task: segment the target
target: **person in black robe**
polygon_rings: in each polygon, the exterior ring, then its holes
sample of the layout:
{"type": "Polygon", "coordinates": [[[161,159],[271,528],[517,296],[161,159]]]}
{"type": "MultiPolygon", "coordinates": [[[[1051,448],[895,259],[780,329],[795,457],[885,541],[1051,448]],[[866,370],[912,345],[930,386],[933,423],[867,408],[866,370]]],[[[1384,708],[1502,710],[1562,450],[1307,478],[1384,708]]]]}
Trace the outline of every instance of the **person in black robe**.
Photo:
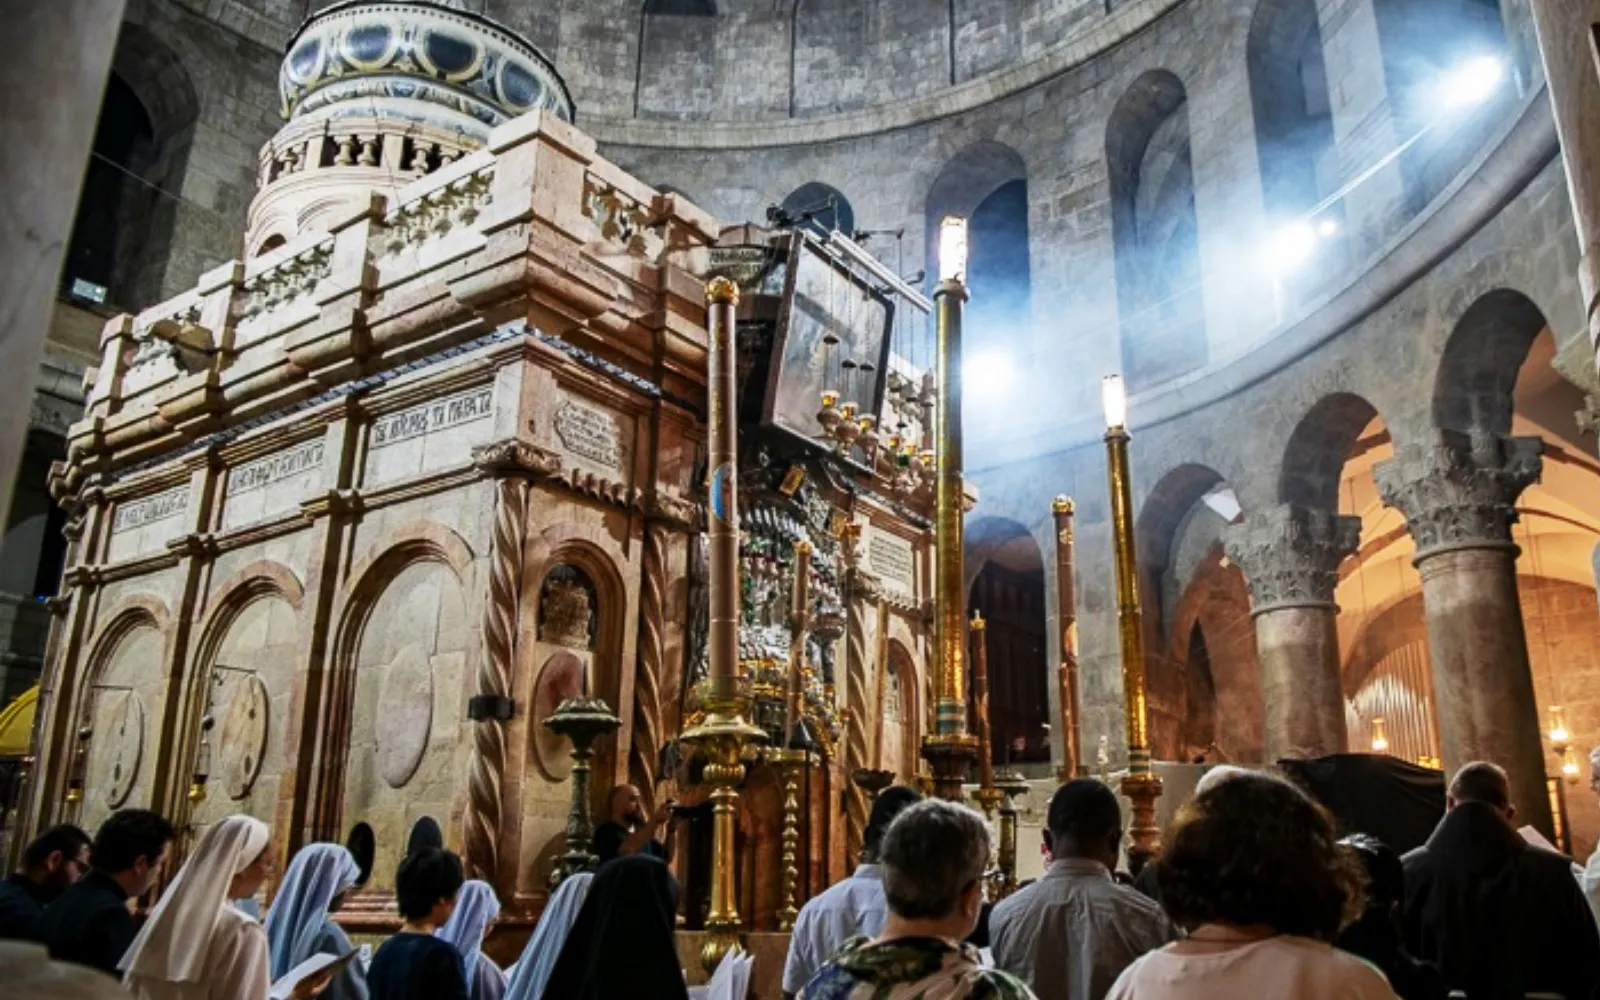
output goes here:
{"type": "Polygon", "coordinates": [[[1404,871],[1399,855],[1377,838],[1359,834],[1340,840],[1341,845],[1354,852],[1366,870],[1366,905],[1361,916],[1341,932],[1335,943],[1338,948],[1365,959],[1385,974],[1394,990],[1404,1000],[1445,1000],[1447,992],[1438,969],[1406,953],[1400,915],[1404,899],[1404,871]]]}
{"type": "Polygon", "coordinates": [[[90,838],[76,826],[60,825],[51,828],[24,847],[19,869],[0,883],[0,939],[29,940],[34,938],[37,924],[45,908],[81,877],[88,867],[90,838]]]}
{"type": "Polygon", "coordinates": [[[577,918],[562,947],[543,994],[543,1000],[646,1000],[687,1000],[687,988],[674,943],[677,886],[663,861],[640,854],[620,858],[598,868],[577,918]]]}
{"type": "Polygon", "coordinates": [[[1438,965],[1449,988],[1475,998],[1521,997],[1530,993],[1554,993],[1568,1000],[1600,999],[1600,933],[1574,876],[1569,858],[1527,843],[1514,827],[1508,780],[1500,767],[1482,762],[1465,765],[1457,774],[1447,796],[1447,813],[1425,845],[1405,855],[1405,926],[1408,948],[1415,956],[1438,965]]]}
{"type": "Polygon", "coordinates": [[[591,850],[600,864],[637,853],[647,854],[660,860],[670,862],[673,853],[676,828],[672,823],[674,801],[668,798],[651,817],[646,815],[638,788],[630,784],[615,786],[608,798],[608,819],[595,828],[591,842],[591,850]],[[666,829],[664,841],[656,837],[661,828],[666,829]]]}
{"type": "Polygon", "coordinates": [[[36,938],[47,947],[52,959],[92,967],[120,980],[119,962],[135,939],[137,928],[126,901],[147,893],[161,877],[175,830],[165,818],[146,809],[127,809],[114,814],[97,829],[90,853],[91,870],[45,909],[36,929],[36,938]]]}

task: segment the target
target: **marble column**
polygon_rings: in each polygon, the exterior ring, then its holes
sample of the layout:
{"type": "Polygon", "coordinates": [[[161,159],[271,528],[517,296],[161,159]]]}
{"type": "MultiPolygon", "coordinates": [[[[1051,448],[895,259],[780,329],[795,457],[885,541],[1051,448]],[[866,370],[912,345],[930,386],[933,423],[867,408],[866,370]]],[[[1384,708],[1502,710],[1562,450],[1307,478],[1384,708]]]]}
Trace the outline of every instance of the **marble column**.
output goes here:
{"type": "Polygon", "coordinates": [[[1600,245],[1600,130],[1593,124],[1600,119],[1600,74],[1594,49],[1596,34],[1600,29],[1600,0],[1530,0],[1563,158],[1582,257],[1578,271],[1592,347],[1600,342],[1600,259],[1595,252],[1600,245]]]}
{"type": "Polygon", "coordinates": [[[0,319],[0,370],[6,404],[0,410],[0,523],[4,523],[23,448],[42,351],[55,302],[57,282],[67,244],[125,0],[52,0],[7,5],[8,54],[0,63],[0,93],[6,94],[0,124],[9,151],[0,165],[0,197],[5,200],[0,223],[0,302],[7,303],[0,319]]]}
{"type": "Polygon", "coordinates": [[[1286,758],[1313,758],[1348,750],[1334,594],[1338,564],[1358,547],[1360,519],[1340,516],[1328,511],[1285,504],[1249,515],[1224,530],[1224,549],[1244,574],[1249,585],[1262,675],[1266,721],[1265,744],[1268,762],[1286,758]]]}
{"type": "Polygon", "coordinates": [[[1373,469],[1383,503],[1402,512],[1418,552],[1413,560],[1421,576],[1443,762],[1448,773],[1473,760],[1488,760],[1506,768],[1519,818],[1550,835],[1553,829],[1539,719],[1516,580],[1517,546],[1510,540],[1517,496],[1540,476],[1542,440],[1484,434],[1470,442],[1444,441],[1425,448],[1408,448],[1373,469]]]}

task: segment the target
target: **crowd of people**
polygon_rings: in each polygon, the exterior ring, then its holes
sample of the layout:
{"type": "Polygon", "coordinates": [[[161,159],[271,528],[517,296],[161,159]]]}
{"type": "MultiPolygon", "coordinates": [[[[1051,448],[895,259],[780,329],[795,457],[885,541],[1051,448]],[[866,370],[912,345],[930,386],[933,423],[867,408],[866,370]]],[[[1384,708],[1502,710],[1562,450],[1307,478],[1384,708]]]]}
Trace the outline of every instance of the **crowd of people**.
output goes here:
{"type": "MultiPolygon", "coordinates": [[[[1425,844],[1404,856],[1363,833],[1340,837],[1330,813],[1288,779],[1231,767],[1211,770],[1176,814],[1162,855],[1136,878],[1118,870],[1124,824],[1116,795],[1097,779],[1069,780],[1051,797],[1043,839],[1048,869],[991,909],[984,903],[993,857],[988,825],[976,811],[893,786],[873,801],[861,863],[849,877],[805,903],[795,923],[781,983],[786,1000],[1403,1000],[1560,998],[1600,1000],[1600,850],[1583,868],[1518,830],[1504,771],[1478,762],[1460,769],[1449,784],[1445,815],[1425,844]]],[[[270,996],[348,1000],[687,1000],[689,993],[675,938],[679,888],[669,869],[671,804],[646,815],[635,788],[616,788],[595,842],[606,856],[595,872],[567,877],[552,896],[516,966],[503,971],[482,949],[501,907],[489,884],[466,880],[460,858],[441,847],[418,846],[397,867],[394,895],[402,926],[364,963],[333,915],[364,877],[349,849],[333,844],[310,844],[293,856],[263,921],[240,901],[254,899],[274,870],[270,830],[257,819],[236,815],[207,828],[138,927],[129,904],[160,883],[176,835],[170,823],[148,810],[119,811],[91,837],[71,826],[52,828],[26,847],[20,869],[0,886],[0,974],[80,996],[129,996],[150,1000],[264,1000],[270,996]],[[6,939],[36,940],[36,952],[20,951],[6,939]]],[[[1599,750],[1591,760],[1600,792],[1599,750]]]]}

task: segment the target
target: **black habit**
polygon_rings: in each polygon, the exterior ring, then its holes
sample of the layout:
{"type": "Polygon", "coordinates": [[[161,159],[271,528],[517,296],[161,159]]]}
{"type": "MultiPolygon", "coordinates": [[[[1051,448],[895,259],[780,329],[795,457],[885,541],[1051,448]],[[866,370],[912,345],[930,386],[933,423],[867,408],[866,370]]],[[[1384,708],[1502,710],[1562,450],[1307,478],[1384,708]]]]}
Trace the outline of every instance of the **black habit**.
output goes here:
{"type": "Polygon", "coordinates": [[[96,968],[114,977],[121,978],[117,965],[133,941],[137,930],[127,906],[127,895],[119,884],[108,875],[93,869],[47,907],[36,929],[36,938],[47,946],[53,959],[96,968]]]}

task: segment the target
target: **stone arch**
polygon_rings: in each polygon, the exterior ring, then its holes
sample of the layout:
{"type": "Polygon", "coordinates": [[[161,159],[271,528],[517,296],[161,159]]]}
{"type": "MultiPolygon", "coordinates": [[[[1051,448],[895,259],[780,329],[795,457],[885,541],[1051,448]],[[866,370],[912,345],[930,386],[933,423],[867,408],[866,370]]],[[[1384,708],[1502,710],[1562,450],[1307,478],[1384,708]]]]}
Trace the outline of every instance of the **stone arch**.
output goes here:
{"type": "MultiPolygon", "coordinates": [[[[921,735],[921,702],[919,676],[916,660],[899,637],[889,639],[889,666],[897,686],[899,699],[898,714],[899,727],[895,735],[898,741],[896,779],[898,783],[910,783],[916,772],[921,735]]],[[[887,767],[890,760],[887,748],[881,756],[887,767]]],[[[886,724],[885,733],[892,732],[886,724]]]]}
{"type": "Polygon", "coordinates": [[[1444,346],[1434,384],[1432,411],[1435,426],[1444,431],[1510,434],[1513,408],[1512,393],[1523,364],[1537,336],[1549,326],[1545,313],[1529,297],[1517,290],[1501,288],[1490,291],[1473,301],[1456,322],[1444,346]]]}
{"type": "Polygon", "coordinates": [[[1183,759],[1192,752],[1204,753],[1209,761],[1258,762],[1264,757],[1265,704],[1248,589],[1240,568],[1224,559],[1221,545],[1214,545],[1207,551],[1175,605],[1164,660],[1147,660],[1152,751],[1160,759],[1183,759]]]}
{"type": "Polygon", "coordinates": [[[1361,434],[1380,414],[1363,396],[1347,392],[1335,392],[1318,400],[1294,427],[1284,451],[1278,489],[1278,499],[1286,503],[1326,510],[1337,510],[1339,506],[1339,489],[1345,463],[1361,434]]]}
{"type": "Polygon", "coordinates": [[[118,602],[88,646],[87,668],[74,703],[67,760],[72,761],[79,744],[79,727],[92,728],[85,750],[83,801],[78,821],[92,828],[117,808],[130,805],[161,809],[170,771],[171,748],[163,733],[162,705],[168,681],[167,664],[171,650],[171,614],[166,604],[152,594],[133,594],[118,602]],[[129,771],[126,794],[108,799],[108,768],[114,755],[129,771]],[[108,724],[130,716],[123,703],[132,704],[137,732],[119,740],[108,724]],[[102,702],[96,693],[113,684],[121,698],[118,703],[102,702]],[[132,764],[124,761],[124,753],[132,753],[132,764]]]}
{"type": "MultiPolygon", "coordinates": [[[[318,783],[319,792],[313,825],[319,839],[334,839],[342,827],[342,815],[347,792],[347,767],[355,718],[359,658],[371,618],[387,594],[397,590],[403,576],[419,567],[441,566],[463,597],[474,553],[458,532],[434,522],[416,521],[402,525],[386,535],[387,545],[372,551],[353,567],[341,596],[341,609],[333,638],[326,725],[322,729],[322,769],[318,783]]],[[[370,817],[366,817],[379,832],[380,845],[390,832],[370,817]]],[[[457,623],[461,628],[474,629],[478,623],[464,621],[457,623]]]]}
{"type": "Polygon", "coordinates": [[[1224,477],[1210,466],[1194,463],[1187,463],[1166,471],[1139,506],[1135,524],[1135,542],[1144,617],[1147,632],[1157,636],[1165,636],[1164,620],[1177,595],[1164,593],[1164,578],[1173,558],[1173,548],[1180,531],[1193,508],[1207,495],[1225,483],[1224,477]]]}
{"type": "Polygon", "coordinates": [[[781,202],[780,209],[791,221],[821,235],[837,230],[848,236],[853,236],[855,231],[855,213],[850,201],[841,191],[831,185],[817,181],[810,181],[795,189],[781,202]]]}
{"type": "Polygon", "coordinates": [[[1252,18],[1246,48],[1248,75],[1264,201],[1268,216],[1282,221],[1303,215],[1339,186],[1339,168],[1316,0],[1259,0],[1252,18]]]}
{"type": "Polygon", "coordinates": [[[182,60],[154,31],[130,20],[121,26],[69,247],[61,278],[69,294],[79,279],[105,287],[107,300],[134,311],[172,291],[165,272],[177,217],[178,200],[170,195],[181,187],[199,113],[199,98],[182,60]]]}
{"type": "Polygon", "coordinates": [[[967,563],[974,565],[968,591],[968,608],[982,613],[988,623],[984,633],[988,656],[992,748],[997,762],[1050,760],[1048,636],[1044,555],[1036,539],[1022,524],[1008,519],[985,516],[972,523],[967,563]],[[1021,751],[1013,749],[1020,740],[1021,751]]]}
{"type": "Polygon", "coordinates": [[[1151,70],[1138,77],[1112,108],[1106,127],[1106,163],[1109,181],[1124,373],[1134,392],[1204,365],[1207,351],[1186,88],[1176,75],[1166,70],[1151,70]]]}

